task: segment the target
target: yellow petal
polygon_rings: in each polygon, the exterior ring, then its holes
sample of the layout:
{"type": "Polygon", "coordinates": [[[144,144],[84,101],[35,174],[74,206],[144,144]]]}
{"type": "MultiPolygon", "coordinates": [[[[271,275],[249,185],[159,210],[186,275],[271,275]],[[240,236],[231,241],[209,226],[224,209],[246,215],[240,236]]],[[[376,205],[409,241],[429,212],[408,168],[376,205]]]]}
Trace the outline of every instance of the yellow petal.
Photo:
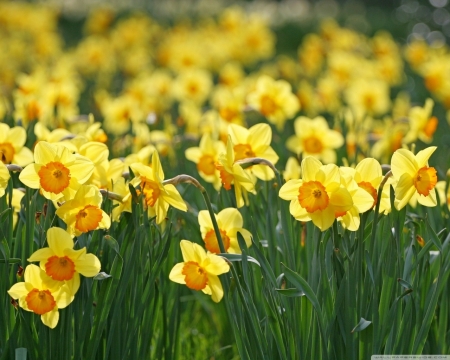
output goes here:
{"type": "Polygon", "coordinates": [[[63,251],[67,248],[72,249],[74,244],[72,237],[64,230],[60,228],[56,227],[51,227],[47,232],[47,241],[50,248],[57,256],[61,257],[65,255],[63,251]]]}
{"type": "Polygon", "coordinates": [[[57,154],[57,150],[56,146],[51,144],[44,141],[39,141],[35,147],[34,152],[34,159],[36,164],[46,164],[52,161],[54,161],[57,154]]]}
{"type": "Polygon", "coordinates": [[[19,179],[22,183],[31,188],[36,189],[40,188],[40,178],[38,174],[38,172],[42,166],[43,165],[32,164],[30,164],[24,168],[21,172],[19,176],[19,179]]]}
{"type": "Polygon", "coordinates": [[[357,180],[358,182],[363,181],[370,182],[374,188],[378,187],[381,181],[382,175],[382,171],[381,166],[377,160],[372,158],[367,158],[360,161],[357,165],[355,169],[359,174],[361,178],[357,180]]]}
{"type": "Polygon", "coordinates": [[[207,260],[205,260],[205,263],[210,262],[205,266],[205,270],[209,273],[207,274],[218,275],[225,273],[227,273],[230,269],[230,267],[226,260],[214,254],[208,253],[207,256],[207,260]]]}
{"type": "Polygon", "coordinates": [[[185,279],[185,275],[181,273],[185,264],[183,263],[177,263],[172,269],[169,275],[169,278],[170,280],[180,284],[186,284],[185,279]]]}
{"type": "Polygon", "coordinates": [[[318,210],[313,213],[309,214],[311,219],[316,226],[322,231],[324,231],[331,227],[333,223],[335,220],[335,214],[334,209],[332,206],[328,206],[327,208],[322,211],[318,210]]]}
{"type": "Polygon", "coordinates": [[[218,276],[212,275],[208,275],[208,284],[211,290],[211,297],[214,302],[218,303],[223,298],[223,294],[224,294],[222,285],[218,276]]]}
{"type": "Polygon", "coordinates": [[[241,228],[243,225],[243,220],[242,216],[238,210],[234,208],[225,208],[216,215],[218,219],[222,225],[221,229],[227,231],[227,229],[237,228],[241,228]]]}
{"type": "Polygon", "coordinates": [[[44,324],[45,325],[52,329],[55,328],[58,323],[59,319],[59,314],[58,309],[56,306],[53,310],[41,315],[41,319],[44,324]]]}
{"type": "Polygon", "coordinates": [[[32,254],[27,260],[30,262],[43,261],[47,261],[48,258],[55,255],[54,251],[48,247],[40,249],[39,249],[32,254]]]}
{"type": "Polygon", "coordinates": [[[294,179],[287,182],[280,188],[279,193],[279,197],[285,200],[292,200],[298,198],[299,194],[299,189],[303,183],[303,180],[294,179]]]}
{"type": "Polygon", "coordinates": [[[74,262],[76,271],[86,277],[92,277],[98,274],[100,270],[101,266],[101,264],[98,258],[93,254],[86,254],[86,255],[79,258],[75,261],[74,262]]]}
{"type": "Polygon", "coordinates": [[[301,170],[303,181],[307,182],[310,181],[315,181],[316,179],[316,175],[322,165],[320,161],[313,157],[309,156],[304,159],[301,164],[301,170]]]}
{"type": "Polygon", "coordinates": [[[395,206],[397,210],[402,209],[409,201],[416,191],[413,182],[413,178],[409,174],[405,173],[400,178],[395,188],[395,206]]]}
{"type": "Polygon", "coordinates": [[[194,243],[187,240],[181,240],[180,245],[184,262],[193,261],[199,263],[197,264],[201,264],[206,257],[206,253],[204,249],[199,245],[194,243]]]}
{"type": "Polygon", "coordinates": [[[418,197],[418,201],[421,205],[429,207],[432,207],[437,206],[436,192],[435,189],[432,189],[429,194],[428,196],[419,195],[418,197]]]}
{"type": "Polygon", "coordinates": [[[251,144],[253,151],[257,153],[263,149],[264,149],[270,145],[272,138],[272,131],[269,125],[264,123],[260,123],[253,126],[249,129],[248,139],[248,143],[251,144]]]}
{"type": "Polygon", "coordinates": [[[391,161],[391,168],[393,175],[395,179],[399,179],[405,173],[412,177],[414,177],[417,172],[419,168],[416,159],[413,154],[409,150],[403,149],[398,149],[393,155],[391,161]]]}
{"type": "Polygon", "coordinates": [[[428,160],[437,148],[436,146],[432,146],[420,151],[416,154],[416,159],[418,166],[419,169],[423,167],[427,166],[428,160]]]}
{"type": "Polygon", "coordinates": [[[166,194],[163,193],[159,196],[162,196],[164,200],[165,201],[174,207],[178,209],[183,211],[187,211],[187,206],[185,202],[183,200],[177,189],[176,189],[174,185],[168,184],[170,185],[164,185],[164,188],[166,192],[166,194]]]}
{"type": "Polygon", "coordinates": [[[27,288],[26,283],[24,282],[20,282],[15,284],[7,291],[10,296],[14,299],[18,299],[27,296],[31,289],[27,288]]]}

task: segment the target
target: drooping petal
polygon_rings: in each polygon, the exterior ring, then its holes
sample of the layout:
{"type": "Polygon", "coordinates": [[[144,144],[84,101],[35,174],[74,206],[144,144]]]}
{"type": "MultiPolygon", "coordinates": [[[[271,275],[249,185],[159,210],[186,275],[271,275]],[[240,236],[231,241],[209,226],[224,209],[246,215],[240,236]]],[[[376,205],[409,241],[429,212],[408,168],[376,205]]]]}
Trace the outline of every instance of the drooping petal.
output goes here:
{"type": "Polygon", "coordinates": [[[397,210],[402,209],[409,201],[413,195],[416,191],[413,182],[413,178],[409,174],[405,173],[400,178],[395,188],[395,206],[397,210]]]}
{"type": "Polygon", "coordinates": [[[59,314],[58,309],[56,306],[53,310],[41,315],[41,319],[43,323],[47,326],[52,329],[54,329],[58,323],[59,319],[59,314]]]}
{"type": "Polygon", "coordinates": [[[429,207],[432,207],[437,206],[436,192],[435,189],[432,189],[429,194],[428,196],[418,195],[418,201],[421,205],[429,207]]]}
{"type": "Polygon", "coordinates": [[[322,210],[315,211],[314,213],[310,213],[309,215],[314,224],[315,225],[322,231],[324,231],[331,227],[333,223],[335,220],[335,212],[333,207],[330,206],[325,209],[321,211],[322,210]]]}
{"type": "Polygon", "coordinates": [[[214,275],[208,275],[208,284],[211,290],[211,297],[214,302],[218,303],[223,297],[224,292],[223,289],[222,285],[218,276],[214,275]]]}
{"type": "Polygon", "coordinates": [[[172,206],[178,209],[183,211],[187,211],[187,206],[175,186],[171,184],[167,184],[169,185],[164,185],[164,188],[166,192],[166,194],[161,194],[165,201],[171,205],[172,206]]]}

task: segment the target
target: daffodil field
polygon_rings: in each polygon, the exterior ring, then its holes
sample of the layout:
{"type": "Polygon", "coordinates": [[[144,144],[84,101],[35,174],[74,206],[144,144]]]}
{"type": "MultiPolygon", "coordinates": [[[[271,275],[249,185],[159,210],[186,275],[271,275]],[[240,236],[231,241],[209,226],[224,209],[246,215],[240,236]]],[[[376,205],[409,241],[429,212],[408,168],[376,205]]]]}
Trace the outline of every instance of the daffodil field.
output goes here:
{"type": "Polygon", "coordinates": [[[248,2],[237,5],[219,5],[213,13],[167,19],[149,11],[116,8],[106,3],[70,18],[61,5],[0,1],[0,359],[369,359],[375,354],[450,355],[450,25],[447,0],[432,0],[424,5],[406,0],[394,11],[397,21],[412,29],[410,34],[396,35],[363,19],[358,6],[352,16],[313,16],[313,3],[271,2],[259,12],[248,2]],[[289,28],[276,21],[275,12],[291,15],[289,28]],[[425,9],[436,26],[441,24],[442,33],[425,24],[425,9]],[[414,12],[422,23],[412,24],[414,12]],[[295,19],[297,9],[306,17],[295,19]]]}

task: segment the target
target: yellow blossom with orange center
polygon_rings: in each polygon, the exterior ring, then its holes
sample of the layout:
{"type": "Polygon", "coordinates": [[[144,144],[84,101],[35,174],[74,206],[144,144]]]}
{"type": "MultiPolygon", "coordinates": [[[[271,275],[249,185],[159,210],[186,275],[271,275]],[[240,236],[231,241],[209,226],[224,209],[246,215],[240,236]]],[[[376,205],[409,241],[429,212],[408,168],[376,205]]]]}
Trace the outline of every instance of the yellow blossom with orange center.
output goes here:
{"type": "Polygon", "coordinates": [[[391,162],[391,169],[395,182],[395,207],[399,210],[405,206],[408,202],[412,201],[413,205],[416,201],[422,205],[431,207],[437,205],[436,193],[435,188],[437,181],[436,170],[432,167],[428,167],[428,160],[437,148],[433,146],[420,151],[415,156],[411,151],[404,149],[399,149],[393,154],[391,162]]]}
{"type": "Polygon", "coordinates": [[[98,229],[106,229],[110,227],[111,221],[109,217],[101,208],[102,201],[103,199],[98,188],[93,185],[82,185],[75,194],[74,198],[64,203],[57,209],[56,213],[67,225],[67,231],[72,235],[78,236],[83,233],[98,229]]]}
{"type": "Polygon", "coordinates": [[[67,284],[61,284],[55,288],[54,282],[42,269],[35,265],[28,265],[25,270],[24,275],[24,282],[20,282],[15,284],[8,290],[8,294],[14,299],[18,299],[20,307],[27,311],[33,312],[41,316],[42,323],[51,328],[55,328],[59,319],[59,314],[58,309],[64,308],[70,304],[74,298],[71,293],[70,288],[67,284]]]}
{"type": "Polygon", "coordinates": [[[6,164],[16,164],[20,166],[24,166],[30,164],[33,160],[33,154],[30,149],[29,149],[24,146],[26,141],[26,132],[25,128],[18,126],[10,128],[6,123],[0,123],[0,161],[6,164]]]}
{"type": "Polygon", "coordinates": [[[180,245],[183,257],[183,261],[174,266],[169,275],[169,279],[177,283],[184,284],[194,290],[201,290],[204,294],[211,295],[213,302],[219,302],[222,298],[224,293],[222,285],[218,276],[229,271],[230,268],[228,264],[223,258],[209,252],[208,253],[199,245],[186,240],[181,240],[180,245]]]}

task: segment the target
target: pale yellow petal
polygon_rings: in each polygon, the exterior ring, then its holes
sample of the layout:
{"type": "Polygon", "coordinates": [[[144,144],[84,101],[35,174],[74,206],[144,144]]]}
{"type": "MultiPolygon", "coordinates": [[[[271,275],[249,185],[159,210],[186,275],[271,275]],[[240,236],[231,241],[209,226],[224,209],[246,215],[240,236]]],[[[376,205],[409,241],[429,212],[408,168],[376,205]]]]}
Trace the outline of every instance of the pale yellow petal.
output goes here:
{"type": "Polygon", "coordinates": [[[427,166],[428,160],[437,148],[436,146],[432,146],[420,151],[416,154],[416,158],[417,164],[419,169],[423,167],[427,166]]]}
{"type": "Polygon", "coordinates": [[[75,261],[75,270],[85,277],[92,277],[98,274],[100,270],[101,266],[101,264],[98,258],[93,254],[88,253],[88,254],[79,258],[75,261]]]}
{"type": "Polygon", "coordinates": [[[435,189],[432,189],[429,194],[428,196],[419,195],[418,197],[418,201],[421,205],[429,207],[432,207],[437,206],[436,192],[435,189]]]}
{"type": "Polygon", "coordinates": [[[316,178],[316,174],[319,170],[322,165],[320,161],[315,158],[310,156],[304,159],[303,160],[301,164],[301,170],[303,181],[307,182],[308,181],[315,181],[316,178]]]}
{"type": "Polygon", "coordinates": [[[180,245],[183,257],[184,262],[192,261],[196,262],[200,265],[202,263],[204,258],[206,258],[206,251],[199,245],[195,243],[191,242],[187,240],[181,240],[180,245]]]}
{"type": "Polygon", "coordinates": [[[54,161],[57,154],[57,150],[56,146],[53,145],[44,141],[39,141],[35,147],[34,152],[34,159],[36,164],[44,164],[44,165],[52,161],[54,161]]]}
{"type": "Polygon", "coordinates": [[[327,207],[327,208],[322,211],[318,210],[313,213],[309,214],[311,219],[316,226],[322,231],[324,231],[331,227],[333,223],[335,220],[335,215],[334,208],[330,206],[327,207]]]}
{"type": "Polygon", "coordinates": [[[31,188],[36,189],[40,188],[40,178],[38,174],[38,172],[42,166],[43,165],[34,164],[30,164],[24,168],[21,172],[19,176],[19,179],[22,183],[31,188]]]}
{"type": "Polygon", "coordinates": [[[279,193],[279,197],[285,200],[292,200],[298,198],[299,194],[299,189],[303,183],[303,180],[294,179],[287,182],[280,188],[279,193]]]}
{"type": "Polygon", "coordinates": [[[243,225],[243,220],[242,216],[238,210],[234,208],[225,208],[217,214],[217,217],[220,222],[223,226],[223,230],[227,231],[227,229],[237,228],[241,228],[243,225]]]}
{"type": "Polygon", "coordinates": [[[218,276],[212,275],[208,275],[208,284],[211,289],[211,297],[213,301],[217,303],[220,302],[223,297],[224,293],[222,285],[218,276]]]}
{"type": "Polygon", "coordinates": [[[415,176],[419,168],[416,159],[413,154],[409,150],[403,149],[398,149],[393,155],[391,161],[391,168],[393,175],[395,179],[399,179],[403,174],[407,174],[411,177],[415,176]]]}
{"type": "Polygon", "coordinates": [[[29,262],[44,261],[46,262],[50,257],[55,255],[54,251],[48,247],[39,249],[36,251],[27,259],[29,262]]]}
{"type": "Polygon", "coordinates": [[[256,153],[266,148],[270,145],[272,138],[272,131],[269,125],[264,123],[260,123],[253,126],[249,129],[248,139],[248,143],[251,144],[253,151],[256,153]]]}
{"type": "Polygon", "coordinates": [[[205,266],[205,270],[206,270],[208,274],[217,275],[219,275],[228,272],[230,269],[230,267],[226,260],[214,254],[208,253],[207,256],[207,261],[206,259],[205,264],[209,259],[209,263],[205,266]]]}
{"type": "Polygon", "coordinates": [[[15,284],[7,291],[10,296],[14,299],[18,299],[24,297],[26,297],[31,290],[32,289],[27,288],[26,283],[24,282],[20,282],[15,284]]]}
{"type": "Polygon", "coordinates": [[[66,248],[73,249],[74,243],[72,237],[64,230],[60,228],[56,227],[51,227],[47,232],[47,241],[49,246],[55,254],[60,257],[65,256],[64,251],[66,248]]]}
{"type": "Polygon", "coordinates": [[[53,329],[57,326],[59,319],[59,314],[58,309],[55,305],[55,308],[52,310],[42,315],[41,314],[41,319],[44,324],[45,325],[52,329],[53,329]]]}
{"type": "Polygon", "coordinates": [[[172,269],[169,275],[169,279],[174,282],[181,284],[186,284],[185,279],[185,275],[181,273],[185,264],[186,263],[182,262],[175,265],[172,269]]]}
{"type": "Polygon", "coordinates": [[[175,187],[174,185],[168,184],[169,185],[164,185],[164,188],[166,192],[166,194],[162,194],[163,199],[172,206],[178,209],[183,211],[187,211],[187,206],[178,191],[175,187]]]}

